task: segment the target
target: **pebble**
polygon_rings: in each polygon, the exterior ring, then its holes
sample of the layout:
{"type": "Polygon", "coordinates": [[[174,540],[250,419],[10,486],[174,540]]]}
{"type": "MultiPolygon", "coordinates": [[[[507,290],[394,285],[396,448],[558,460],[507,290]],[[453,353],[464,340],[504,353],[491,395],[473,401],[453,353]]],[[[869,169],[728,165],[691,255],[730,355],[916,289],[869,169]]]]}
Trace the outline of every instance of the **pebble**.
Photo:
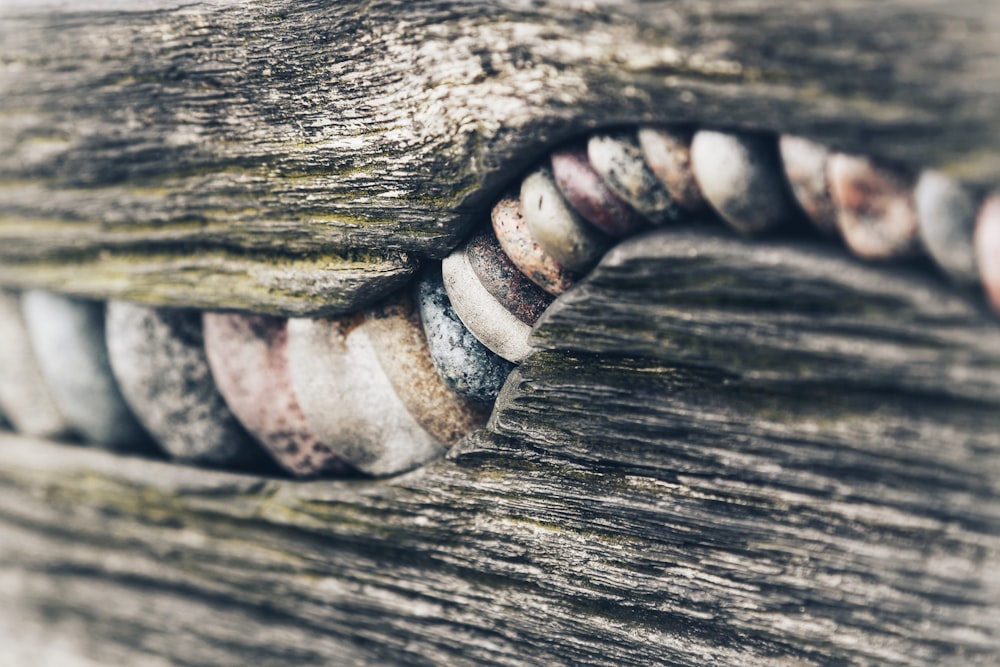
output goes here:
{"type": "Polygon", "coordinates": [[[974,285],[979,281],[973,242],[976,218],[976,205],[972,198],[962,186],[939,172],[925,171],[919,178],[914,194],[921,241],[926,251],[954,282],[961,284],[974,285]]]}
{"type": "Polygon", "coordinates": [[[17,432],[25,435],[43,437],[58,437],[69,433],[70,426],[60,413],[36,362],[21,312],[21,302],[18,294],[7,291],[0,291],[0,409],[17,432]]]}
{"type": "Polygon", "coordinates": [[[548,168],[541,168],[529,175],[522,183],[520,192],[521,210],[531,236],[543,249],[559,263],[571,270],[584,272],[594,265],[610,244],[610,239],[593,226],[587,223],[569,207],[559,191],[548,168]]]}
{"type": "Polygon", "coordinates": [[[442,277],[449,298],[456,313],[463,323],[482,344],[506,360],[516,363],[527,357],[532,352],[528,340],[532,328],[520,320],[490,294],[482,284],[471,267],[464,246],[444,259],[442,263],[442,277]]]}
{"type": "Polygon", "coordinates": [[[59,411],[76,432],[89,442],[117,450],[152,450],[149,436],[138,423],[121,395],[110,366],[105,339],[104,303],[75,299],[43,291],[31,290],[22,295],[22,311],[36,361],[59,411]]]}
{"type": "Polygon", "coordinates": [[[494,232],[504,252],[523,275],[550,294],[557,296],[567,290],[579,279],[579,275],[564,267],[535,242],[522,215],[519,197],[509,195],[500,199],[492,210],[491,219],[494,232]]]}
{"type": "Polygon", "coordinates": [[[685,215],[684,211],[668,193],[644,161],[641,148],[634,133],[617,133],[613,134],[596,134],[589,139],[587,147],[588,158],[591,165],[613,191],[654,224],[662,224],[682,219],[685,215]]]}
{"type": "Polygon", "coordinates": [[[608,235],[618,238],[634,235],[646,226],[646,221],[637,211],[611,189],[589,163],[586,146],[574,146],[554,151],[550,157],[552,176],[560,193],[570,206],[586,220],[608,235]]]}
{"type": "Polygon", "coordinates": [[[504,253],[496,238],[490,229],[485,229],[471,238],[466,245],[466,253],[473,270],[487,291],[523,322],[532,326],[548,306],[555,299],[524,276],[504,253]]]}
{"type": "Polygon", "coordinates": [[[843,239],[852,252],[862,258],[874,260],[913,256],[919,251],[919,227],[913,194],[913,178],[902,172],[879,165],[871,159],[834,153],[828,161],[828,176],[832,198],[837,211],[837,224],[843,239]]]}
{"type": "Polygon", "coordinates": [[[725,133],[712,131],[698,131],[692,140],[691,153],[693,171],[705,200],[734,229],[743,234],[758,234],[772,229],[796,217],[797,208],[787,187],[778,157],[774,139],[766,135],[725,133]]]}
{"type": "Polygon", "coordinates": [[[493,403],[514,365],[487,349],[466,327],[455,312],[447,295],[439,267],[426,272],[417,284],[416,293],[421,321],[431,357],[437,372],[447,387],[460,396],[485,403],[493,403]]]}
{"type": "Polygon", "coordinates": [[[691,212],[699,212],[707,207],[691,167],[691,142],[694,134],[693,130],[675,128],[640,128],[637,137],[646,164],[673,200],[679,205],[691,212]]]}
{"type": "Polygon", "coordinates": [[[1000,194],[995,194],[988,198],[983,204],[978,213],[975,230],[974,241],[977,262],[983,288],[987,298],[994,311],[1000,313],[1000,194]]]}
{"type": "Polygon", "coordinates": [[[826,147],[801,137],[782,135],[779,140],[779,149],[786,177],[796,200],[805,213],[807,218],[822,232],[832,234],[837,232],[836,210],[831,197],[827,177],[827,162],[830,152],[826,147]]]}
{"type": "Polygon", "coordinates": [[[424,429],[449,448],[474,430],[485,425],[489,412],[488,408],[480,403],[463,398],[450,390],[437,373],[416,305],[407,292],[367,310],[362,328],[371,341],[382,370],[409,412],[424,429]]]}
{"type": "Polygon", "coordinates": [[[248,432],[259,441],[279,465],[293,475],[301,477],[343,474],[350,471],[350,467],[309,426],[294,392],[289,369],[286,319],[266,316],[205,312],[203,316],[203,331],[206,356],[217,387],[232,412],[248,432]]]}
{"type": "Polygon", "coordinates": [[[383,370],[362,314],[338,318],[290,319],[288,325],[288,347],[289,369],[294,389],[310,427],[356,468],[371,475],[382,476],[404,472],[444,454],[447,447],[419,424],[399,395],[383,370]]]}
{"type": "Polygon", "coordinates": [[[185,462],[243,467],[264,461],[263,454],[231,413],[215,386],[205,353],[201,312],[192,310],[160,309],[122,302],[109,302],[106,307],[106,336],[111,366],[125,400],[145,428],[171,457],[185,462]]]}

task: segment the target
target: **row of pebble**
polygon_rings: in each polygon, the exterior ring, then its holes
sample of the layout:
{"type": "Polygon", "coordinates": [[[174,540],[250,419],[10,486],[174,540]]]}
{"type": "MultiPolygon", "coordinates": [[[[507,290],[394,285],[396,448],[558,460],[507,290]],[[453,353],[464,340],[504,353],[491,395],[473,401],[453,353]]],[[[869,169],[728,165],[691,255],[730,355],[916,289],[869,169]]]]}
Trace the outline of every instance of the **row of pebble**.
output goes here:
{"type": "Polygon", "coordinates": [[[69,434],[106,447],[134,449],[156,445],[171,458],[199,464],[259,470],[274,465],[297,477],[362,473],[379,476],[403,472],[441,455],[447,448],[486,421],[490,407],[513,365],[528,356],[530,330],[553,299],[579,280],[617,240],[669,222],[717,217],[742,234],[755,235],[809,220],[823,233],[839,234],[848,248],[866,260],[911,257],[924,250],[956,284],[981,283],[994,306],[1000,309],[1000,196],[977,206],[969,194],[942,175],[928,171],[919,176],[863,158],[838,154],[801,138],[643,127],[637,131],[596,134],[584,142],[561,148],[493,208],[491,222],[406,291],[360,313],[334,318],[303,319],[151,308],[122,302],[103,304],[36,291],[0,295],[0,409],[19,432],[51,438],[69,434]]]}
{"type": "Polygon", "coordinates": [[[361,313],[337,318],[301,319],[156,308],[122,302],[104,303],[75,299],[43,291],[0,292],[0,408],[9,423],[21,434],[54,438],[74,438],[118,451],[161,451],[173,459],[196,464],[257,471],[275,471],[275,466],[294,476],[390,475],[406,471],[437,457],[466,434],[483,425],[511,365],[487,350],[471,336],[453,312],[438,272],[427,271],[411,292],[399,294],[361,313]]]}
{"type": "Polygon", "coordinates": [[[519,190],[502,198],[492,210],[492,229],[482,230],[442,262],[444,281],[457,314],[479,341],[510,362],[520,362],[529,352],[528,338],[533,324],[551,301],[577,281],[617,240],[669,222],[717,218],[742,235],[757,235],[810,223],[823,234],[839,235],[848,249],[865,260],[889,260],[928,255],[948,278],[960,286],[981,285],[994,308],[1000,311],[1000,196],[995,195],[978,206],[969,192],[942,174],[928,170],[920,175],[867,158],[838,153],[803,138],[762,134],[739,134],[678,128],[643,128],[633,131],[595,134],[584,142],[561,148],[521,182],[519,190]]]}

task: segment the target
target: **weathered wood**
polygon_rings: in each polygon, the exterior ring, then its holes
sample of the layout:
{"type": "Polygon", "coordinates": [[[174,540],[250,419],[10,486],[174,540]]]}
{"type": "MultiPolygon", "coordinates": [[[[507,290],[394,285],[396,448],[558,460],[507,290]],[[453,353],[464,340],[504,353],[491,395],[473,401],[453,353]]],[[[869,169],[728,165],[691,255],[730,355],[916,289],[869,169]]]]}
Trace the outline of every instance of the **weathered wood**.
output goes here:
{"type": "MultiPolygon", "coordinates": [[[[180,275],[177,266],[213,267],[212,253],[239,252],[247,272],[270,273],[272,264],[301,256],[339,256],[354,251],[440,257],[479,221],[500,191],[551,146],[591,128],[625,123],[686,122],[796,132],[837,146],[900,160],[912,166],[937,165],[971,183],[995,185],[1000,177],[1000,19],[991,0],[835,0],[818,4],[763,0],[501,3],[460,0],[366,3],[283,0],[255,3],[155,0],[122,12],[119,4],[5,2],[0,8],[0,259],[22,271],[23,280],[103,297],[122,295],[122,282],[156,265],[161,281],[178,283],[170,293],[137,289],[131,296],[155,303],[189,305],[228,298],[180,275]],[[82,284],[47,269],[54,262],[75,267],[82,284]]],[[[246,290],[234,289],[231,307],[297,313],[306,307],[279,288],[270,292],[251,279],[246,290]]],[[[332,282],[322,293],[333,304],[351,304],[377,295],[362,281],[332,282]]],[[[286,264],[292,282],[307,281],[311,268],[286,264]]],[[[215,271],[226,275],[232,265],[221,262],[215,271]]]]}
{"type": "Polygon", "coordinates": [[[1000,396],[997,385],[998,326],[972,302],[956,296],[943,282],[903,267],[869,269],[839,252],[797,241],[752,246],[725,233],[688,229],[632,240],[615,250],[585,281],[557,301],[535,331],[540,349],[509,378],[488,431],[471,437],[446,459],[394,480],[299,483],[218,473],[6,436],[0,439],[0,626],[18,624],[96,661],[213,665],[246,664],[774,664],[993,665],[1000,657],[1000,396]],[[707,345],[687,345],[696,333],[707,345]]]}

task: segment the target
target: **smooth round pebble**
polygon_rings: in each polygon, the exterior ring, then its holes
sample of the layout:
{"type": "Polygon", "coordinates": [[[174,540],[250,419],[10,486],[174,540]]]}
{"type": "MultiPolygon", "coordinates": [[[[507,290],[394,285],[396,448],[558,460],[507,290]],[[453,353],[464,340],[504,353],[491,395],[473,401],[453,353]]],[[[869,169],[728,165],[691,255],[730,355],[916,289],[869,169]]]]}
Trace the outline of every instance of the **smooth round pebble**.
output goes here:
{"type": "Polygon", "coordinates": [[[22,315],[20,297],[15,293],[0,289],[0,409],[17,432],[28,436],[54,437],[70,433],[71,427],[60,413],[36,362],[22,315]]]}
{"type": "Polygon", "coordinates": [[[559,192],[569,205],[586,220],[603,232],[614,237],[621,238],[635,234],[646,226],[646,221],[637,211],[611,189],[589,163],[586,146],[574,146],[554,151],[550,157],[552,175],[559,192]]]}
{"type": "Polygon", "coordinates": [[[416,291],[420,317],[430,354],[437,372],[447,387],[460,396],[485,403],[492,403],[513,367],[511,363],[486,348],[463,324],[452,307],[440,274],[440,269],[436,268],[427,272],[417,284],[416,291]]]}
{"type": "Polygon", "coordinates": [[[516,363],[527,357],[532,350],[528,340],[532,328],[520,320],[486,290],[471,267],[464,246],[445,258],[442,263],[442,278],[449,298],[456,313],[463,323],[482,344],[506,360],[516,363]]]}
{"type": "Polygon", "coordinates": [[[106,335],[111,366],[125,400],[145,428],[172,458],[193,463],[245,466],[265,461],[263,453],[233,416],[216,388],[204,349],[201,312],[192,310],[160,309],[123,302],[109,302],[106,307],[106,335]]]}
{"type": "Polygon", "coordinates": [[[774,228],[796,217],[797,210],[784,179],[773,138],[763,135],[726,133],[711,131],[698,131],[692,140],[691,153],[693,171],[705,200],[734,229],[743,234],[758,234],[774,228]]]}
{"type": "Polygon", "coordinates": [[[544,250],[561,264],[569,269],[582,272],[588,270],[599,259],[610,244],[610,238],[585,221],[571,209],[561,195],[548,168],[540,168],[523,180],[520,191],[521,211],[531,236],[544,250]]]}
{"type": "Polygon", "coordinates": [[[690,149],[694,131],[675,128],[654,128],[648,127],[639,129],[637,136],[644,160],[649,168],[673,200],[681,206],[691,212],[696,212],[705,208],[706,204],[692,170],[690,149]]]}
{"type": "Polygon", "coordinates": [[[980,278],[986,297],[995,312],[1000,313],[1000,193],[988,198],[981,207],[978,213],[975,230],[974,243],[980,278]]]}
{"type": "Polygon", "coordinates": [[[829,159],[827,165],[831,195],[837,211],[837,224],[843,239],[852,252],[861,258],[877,260],[912,256],[919,251],[919,227],[913,194],[913,178],[902,172],[882,166],[868,158],[833,153],[829,159]]]}
{"type": "Polygon", "coordinates": [[[148,435],[134,417],[121,394],[111,369],[105,339],[104,303],[75,299],[43,291],[33,290],[22,294],[22,311],[36,360],[53,399],[66,420],[85,440],[111,449],[128,450],[150,450],[152,444],[148,435]]]}
{"type": "Polygon", "coordinates": [[[922,246],[951,279],[958,283],[972,285],[979,281],[973,240],[976,220],[976,205],[969,193],[959,184],[939,172],[925,171],[920,177],[914,192],[914,196],[922,246]]]}
{"type": "Polygon", "coordinates": [[[821,231],[832,234],[837,231],[836,210],[831,196],[827,178],[827,162],[830,152],[825,146],[803,138],[789,135],[782,135],[779,140],[779,149],[785,174],[795,199],[811,222],[821,231]]]}
{"type": "Polygon", "coordinates": [[[382,369],[396,393],[409,412],[422,427],[444,445],[450,447],[475,429],[485,425],[489,412],[488,408],[480,403],[461,397],[450,390],[437,373],[416,306],[407,292],[379,304],[366,311],[363,329],[371,341],[382,369]]]}
{"type": "Polygon", "coordinates": [[[303,477],[325,474],[343,474],[350,471],[350,466],[309,427],[294,391],[289,370],[286,319],[266,316],[207,312],[202,315],[206,356],[217,387],[232,412],[249,433],[258,440],[279,465],[293,475],[303,477]]]}
{"type": "Polygon", "coordinates": [[[471,238],[466,245],[466,253],[474,272],[488,291],[519,319],[532,326],[555,298],[537,286],[521,273],[505,254],[491,230],[487,228],[471,238]]]}
{"type": "Polygon", "coordinates": [[[495,235],[504,252],[521,273],[548,293],[557,296],[567,290],[578,280],[579,276],[562,265],[550,255],[533,239],[521,212],[520,197],[506,196],[498,201],[491,213],[491,220],[495,235]]]}
{"type": "Polygon", "coordinates": [[[356,468],[371,475],[380,476],[401,473],[442,455],[446,450],[445,445],[422,427],[401,399],[381,367],[375,347],[366,329],[363,316],[355,315],[341,318],[290,319],[288,325],[288,341],[289,369],[296,395],[311,428],[356,468]]]}
{"type": "Polygon", "coordinates": [[[615,193],[653,223],[662,224],[682,219],[686,213],[668,193],[644,161],[641,149],[634,134],[630,133],[594,134],[589,140],[587,146],[588,159],[592,167],[615,193]]]}

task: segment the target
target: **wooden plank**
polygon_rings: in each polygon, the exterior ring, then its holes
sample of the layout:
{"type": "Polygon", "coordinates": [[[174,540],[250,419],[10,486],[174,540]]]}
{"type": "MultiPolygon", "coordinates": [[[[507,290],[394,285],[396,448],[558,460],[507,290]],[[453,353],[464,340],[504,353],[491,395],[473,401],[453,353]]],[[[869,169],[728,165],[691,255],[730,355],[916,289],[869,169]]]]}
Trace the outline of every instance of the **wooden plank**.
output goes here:
{"type": "MultiPolygon", "coordinates": [[[[117,3],[5,3],[0,9],[0,261],[22,270],[23,281],[73,290],[73,278],[46,270],[53,263],[74,266],[91,297],[120,295],[122,274],[147,274],[143,266],[159,264],[161,281],[187,285],[169,292],[136,290],[134,295],[152,303],[190,305],[206,298],[174,268],[200,262],[201,253],[235,252],[265,275],[273,264],[305,255],[342,258],[358,250],[392,262],[394,252],[439,259],[480,221],[497,195],[551,146],[595,127],[636,123],[684,122],[799,133],[833,145],[900,160],[913,167],[936,165],[976,186],[1000,183],[1000,69],[1000,21],[990,0],[892,0],[875,4],[853,0],[791,6],[779,0],[537,3],[436,0],[370,3],[281,0],[195,4],[158,0],[123,11],[117,3]]],[[[252,279],[227,305],[271,312],[303,312],[281,289],[259,291],[252,279]]],[[[330,303],[355,304],[381,292],[347,279],[325,289],[330,303]]],[[[307,280],[309,267],[299,267],[295,280],[307,280]]]]}
{"type": "Polygon", "coordinates": [[[791,240],[755,246],[720,232],[689,228],[633,240],[618,248],[580,285],[557,301],[535,331],[539,349],[508,380],[487,431],[468,438],[445,459],[393,480],[300,482],[227,474],[8,436],[0,437],[0,625],[20,623],[91,660],[165,660],[170,664],[499,664],[993,665],[1000,656],[1000,429],[997,323],[934,277],[904,267],[871,269],[834,250],[791,240]],[[731,355],[719,341],[743,333],[747,343],[731,355]],[[963,389],[958,370],[974,367],[982,373],[963,389]],[[682,344],[691,332],[706,337],[703,348],[682,344]]]}

